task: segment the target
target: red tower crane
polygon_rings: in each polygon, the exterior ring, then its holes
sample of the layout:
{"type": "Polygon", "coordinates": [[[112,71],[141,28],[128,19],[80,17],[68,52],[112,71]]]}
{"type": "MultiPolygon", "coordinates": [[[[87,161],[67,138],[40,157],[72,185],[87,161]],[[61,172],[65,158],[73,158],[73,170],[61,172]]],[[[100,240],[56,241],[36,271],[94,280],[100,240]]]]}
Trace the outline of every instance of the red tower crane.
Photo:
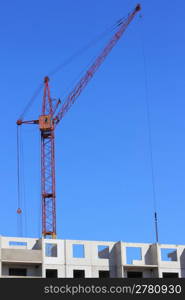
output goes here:
{"type": "Polygon", "coordinates": [[[63,118],[66,113],[74,103],[92,77],[121,37],[130,23],[138,12],[142,9],[139,3],[125,20],[120,22],[119,27],[117,31],[97,58],[67,97],[64,102],[61,108],[58,110],[60,104],[60,100],[52,99],[50,95],[49,81],[49,77],[44,77],[44,91],[42,105],[42,112],[38,120],[23,121],[22,119],[17,120],[17,125],[28,124],[38,124],[41,135],[41,180],[42,202],[42,233],[43,237],[47,237],[56,238],[56,201],[55,178],[55,130],[56,126],[63,118]]]}

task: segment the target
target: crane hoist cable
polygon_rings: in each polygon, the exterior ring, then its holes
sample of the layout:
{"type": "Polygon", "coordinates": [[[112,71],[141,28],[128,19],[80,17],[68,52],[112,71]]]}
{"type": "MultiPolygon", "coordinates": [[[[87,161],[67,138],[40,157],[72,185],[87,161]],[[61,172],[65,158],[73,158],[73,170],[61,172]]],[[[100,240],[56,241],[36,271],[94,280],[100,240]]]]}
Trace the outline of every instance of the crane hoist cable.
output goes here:
{"type": "Polygon", "coordinates": [[[150,157],[151,179],[152,181],[153,207],[154,211],[154,219],[155,233],[156,243],[158,243],[159,239],[158,224],[157,207],[156,188],[156,182],[154,168],[153,149],[152,137],[151,120],[150,108],[149,95],[148,76],[147,66],[145,50],[145,46],[144,42],[142,26],[142,15],[140,15],[141,23],[141,36],[142,52],[143,60],[144,72],[144,76],[145,96],[146,112],[147,118],[148,138],[150,157]]]}
{"type": "Polygon", "coordinates": [[[20,132],[21,130],[18,125],[17,128],[17,225],[18,235],[21,236],[22,236],[22,212],[21,205],[22,207],[21,198],[21,188],[20,171],[20,135],[21,137],[20,132]]]}
{"type": "Polygon", "coordinates": [[[22,232],[24,232],[24,236],[27,236],[27,207],[25,191],[25,176],[24,159],[24,153],[23,142],[22,133],[21,131],[20,148],[20,172],[21,170],[20,175],[21,193],[21,200],[23,212],[22,214],[23,220],[22,228],[22,232]]]}
{"type": "Polygon", "coordinates": [[[17,126],[17,228],[19,236],[27,235],[27,209],[25,193],[24,163],[24,156],[23,145],[22,132],[22,128],[17,126]]]}

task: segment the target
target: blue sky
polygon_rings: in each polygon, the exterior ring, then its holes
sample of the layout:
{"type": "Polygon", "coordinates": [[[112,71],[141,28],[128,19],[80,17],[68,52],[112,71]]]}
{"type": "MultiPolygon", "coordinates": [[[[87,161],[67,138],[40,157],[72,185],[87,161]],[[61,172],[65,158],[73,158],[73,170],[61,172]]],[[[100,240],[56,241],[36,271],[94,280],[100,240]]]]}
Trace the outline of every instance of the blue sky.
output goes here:
{"type": "MultiPolygon", "coordinates": [[[[184,230],[185,226],[185,120],[184,116],[185,106],[185,65],[184,54],[185,50],[184,19],[185,2],[181,0],[177,3],[164,0],[142,0],[142,19],[138,16],[134,19],[121,39],[56,130],[56,169],[57,191],[57,230],[59,238],[69,239],[104,240],[139,242],[155,242],[153,218],[153,201],[150,158],[146,106],[146,95],[143,50],[143,40],[146,59],[148,90],[147,96],[150,104],[150,110],[157,206],[159,222],[159,242],[165,243],[185,244],[184,230]]],[[[17,216],[16,121],[44,76],[122,17],[126,16],[138,2],[131,0],[102,0],[34,1],[26,2],[21,0],[13,1],[8,0],[1,4],[0,16],[1,56],[0,78],[1,82],[1,146],[0,165],[1,191],[0,234],[14,236],[18,235],[17,216]]],[[[23,236],[36,237],[41,235],[40,161],[39,131],[37,127],[27,125],[22,128],[24,179],[25,196],[22,200],[23,218],[23,236]]],[[[50,79],[52,97],[60,97],[63,101],[66,91],[71,91],[73,82],[111,37],[111,34],[77,58],[50,79]]],[[[41,111],[42,92],[37,98],[24,119],[37,118],[41,111]]]]}

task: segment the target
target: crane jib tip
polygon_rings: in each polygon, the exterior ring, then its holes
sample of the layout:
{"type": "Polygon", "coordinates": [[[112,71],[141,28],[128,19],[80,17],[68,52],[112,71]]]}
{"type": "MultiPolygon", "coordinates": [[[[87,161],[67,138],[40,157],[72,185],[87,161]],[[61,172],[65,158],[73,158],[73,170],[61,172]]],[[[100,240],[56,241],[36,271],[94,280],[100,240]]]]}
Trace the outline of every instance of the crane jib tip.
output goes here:
{"type": "Polygon", "coordinates": [[[138,3],[135,9],[136,12],[141,10],[141,5],[139,4],[138,3]]]}

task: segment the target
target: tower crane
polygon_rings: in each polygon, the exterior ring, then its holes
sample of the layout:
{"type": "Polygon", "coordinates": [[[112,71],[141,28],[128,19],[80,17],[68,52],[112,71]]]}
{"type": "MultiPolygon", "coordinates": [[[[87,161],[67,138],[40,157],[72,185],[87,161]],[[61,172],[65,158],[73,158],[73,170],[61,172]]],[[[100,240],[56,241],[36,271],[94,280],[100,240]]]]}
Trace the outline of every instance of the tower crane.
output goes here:
{"type": "MultiPolygon", "coordinates": [[[[57,125],[63,118],[67,112],[75,102],[83,90],[105,59],[121,37],[135,16],[141,9],[141,7],[139,3],[128,16],[128,17],[119,23],[117,32],[116,32],[100,54],[93,63],[66,98],[60,108],[60,100],[53,99],[50,94],[49,79],[48,75],[44,79],[44,90],[42,102],[42,110],[41,114],[37,120],[30,120],[26,121],[21,119],[17,120],[17,125],[19,126],[23,124],[37,124],[40,130],[41,140],[41,186],[42,208],[42,236],[45,238],[56,238],[56,199],[55,176],[55,130],[57,125]]],[[[19,207],[19,213],[22,211],[19,207]]]]}

